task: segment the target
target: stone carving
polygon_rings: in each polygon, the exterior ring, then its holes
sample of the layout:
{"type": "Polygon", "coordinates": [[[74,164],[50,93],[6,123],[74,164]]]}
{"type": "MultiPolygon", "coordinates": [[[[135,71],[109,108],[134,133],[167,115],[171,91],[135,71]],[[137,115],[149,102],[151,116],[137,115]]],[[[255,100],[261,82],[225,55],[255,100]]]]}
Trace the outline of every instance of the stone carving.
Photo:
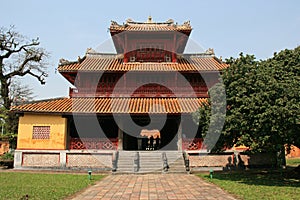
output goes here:
{"type": "Polygon", "coordinates": [[[69,64],[70,62],[70,61],[63,58],[62,57],[59,61],[59,64],[62,65],[69,64]]]}
{"type": "Polygon", "coordinates": [[[174,24],[174,20],[173,19],[169,19],[165,22],[169,24],[174,24]]]}
{"type": "Polygon", "coordinates": [[[208,48],[210,49],[206,50],[205,54],[206,52],[206,54],[215,55],[214,50],[213,48],[208,48]]]}
{"type": "Polygon", "coordinates": [[[119,24],[115,21],[111,20],[111,26],[118,26],[119,24]]]}
{"type": "Polygon", "coordinates": [[[177,59],[182,59],[183,58],[183,54],[178,54],[176,55],[177,59]]]}
{"type": "Polygon", "coordinates": [[[116,57],[116,59],[123,59],[124,57],[124,55],[122,54],[117,54],[116,57]]]}
{"type": "Polygon", "coordinates": [[[190,20],[186,21],[182,24],[185,25],[183,26],[190,27],[190,20]]]}
{"type": "Polygon", "coordinates": [[[94,49],[90,48],[87,48],[86,53],[87,54],[93,54],[97,53],[94,49]]]}
{"type": "Polygon", "coordinates": [[[130,18],[129,17],[126,21],[126,24],[131,23],[134,21],[130,18]]]}

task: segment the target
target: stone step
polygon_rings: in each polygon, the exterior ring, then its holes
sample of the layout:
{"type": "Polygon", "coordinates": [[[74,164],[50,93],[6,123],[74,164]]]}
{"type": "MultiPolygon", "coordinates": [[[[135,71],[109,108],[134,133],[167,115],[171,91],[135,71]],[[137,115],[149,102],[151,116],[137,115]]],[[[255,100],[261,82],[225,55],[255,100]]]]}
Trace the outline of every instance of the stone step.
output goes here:
{"type": "Polygon", "coordinates": [[[134,169],[134,168],[132,165],[131,167],[129,166],[127,167],[125,167],[117,168],[117,171],[133,171],[134,169]]]}
{"type": "Polygon", "coordinates": [[[171,152],[167,152],[166,154],[168,161],[169,166],[168,173],[187,173],[186,170],[184,163],[184,161],[182,153],[175,152],[169,153],[171,152]]]}
{"type": "MultiPolygon", "coordinates": [[[[117,172],[120,173],[134,173],[134,158],[136,153],[135,152],[121,151],[120,151],[118,156],[117,165],[117,172]]],[[[115,171],[114,175],[116,173],[115,171]]]]}
{"type": "Polygon", "coordinates": [[[163,160],[161,159],[154,159],[140,158],[140,164],[142,162],[146,162],[150,164],[153,163],[162,163],[163,160]]]}
{"type": "Polygon", "coordinates": [[[122,159],[118,160],[118,163],[133,163],[134,159],[123,159],[121,160],[122,159]]]}
{"type": "Polygon", "coordinates": [[[152,167],[159,167],[163,165],[163,163],[150,164],[146,163],[140,163],[138,164],[142,167],[149,167],[147,166],[152,167]]]}
{"type": "Polygon", "coordinates": [[[134,159],[125,159],[127,160],[123,159],[122,160],[118,160],[118,163],[133,163],[134,159]]]}
{"type": "MultiPolygon", "coordinates": [[[[138,174],[147,173],[163,173],[163,162],[162,155],[163,151],[139,151],[139,168],[138,172],[134,172],[134,159],[136,155],[136,152],[132,151],[128,152],[129,151],[123,151],[119,153],[117,167],[117,173],[140,173],[138,174]]],[[[169,151],[170,152],[166,152],[165,151],[169,166],[169,172],[176,173],[181,173],[185,172],[185,169],[183,157],[181,152],[177,152],[169,151]]]]}
{"type": "Polygon", "coordinates": [[[152,164],[161,163],[164,161],[160,160],[140,160],[140,163],[146,163],[151,165],[152,164]]]}
{"type": "Polygon", "coordinates": [[[135,165],[133,164],[120,164],[116,167],[120,168],[127,167],[133,167],[135,165]]]}

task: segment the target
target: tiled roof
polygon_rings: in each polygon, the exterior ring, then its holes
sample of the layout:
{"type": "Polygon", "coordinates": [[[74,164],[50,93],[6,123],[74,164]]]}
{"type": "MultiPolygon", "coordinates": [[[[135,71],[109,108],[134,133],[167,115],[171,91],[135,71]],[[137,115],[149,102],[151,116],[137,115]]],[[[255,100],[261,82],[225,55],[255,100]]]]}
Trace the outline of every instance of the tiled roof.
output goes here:
{"type": "Polygon", "coordinates": [[[153,31],[190,31],[193,29],[190,25],[189,21],[188,21],[181,25],[177,24],[176,22],[176,25],[172,19],[171,19],[165,22],[163,22],[157,23],[148,18],[147,22],[135,22],[130,19],[127,20],[125,24],[119,25],[117,22],[113,21],[111,22],[110,31],[113,32],[132,31],[148,31],[146,32],[153,31]]]}
{"type": "Polygon", "coordinates": [[[122,26],[116,26],[110,27],[110,30],[121,31],[148,31],[146,32],[153,31],[178,31],[191,30],[191,28],[189,27],[180,26],[170,25],[149,24],[148,24],[134,24],[136,25],[122,26]]]}
{"type": "Polygon", "coordinates": [[[171,113],[175,114],[186,113],[191,113],[197,110],[201,105],[201,103],[206,102],[206,98],[64,98],[60,99],[56,99],[21,105],[12,107],[11,111],[19,112],[52,113],[63,113],[67,114],[76,113],[91,113],[104,114],[119,113],[144,114],[148,113],[159,114],[164,114],[171,113]]]}
{"type": "Polygon", "coordinates": [[[170,62],[132,62],[124,63],[122,59],[116,56],[96,55],[91,55],[87,55],[82,62],[60,65],[57,69],[61,72],[84,71],[219,71],[229,66],[213,56],[204,55],[188,56],[184,56],[183,58],[179,58],[176,63],[170,62]]]}

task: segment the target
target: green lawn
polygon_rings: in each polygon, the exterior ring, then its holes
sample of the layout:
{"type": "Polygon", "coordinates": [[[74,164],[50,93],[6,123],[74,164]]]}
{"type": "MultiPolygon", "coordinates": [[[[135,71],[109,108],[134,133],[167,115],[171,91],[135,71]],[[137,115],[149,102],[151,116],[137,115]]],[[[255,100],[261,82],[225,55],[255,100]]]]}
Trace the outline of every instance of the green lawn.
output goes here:
{"type": "Polygon", "coordinates": [[[243,172],[239,172],[225,173],[226,172],[219,173],[215,173],[212,180],[207,174],[199,174],[199,176],[219,186],[230,193],[241,199],[250,200],[255,200],[259,199],[261,200],[266,199],[270,200],[271,199],[281,200],[285,199],[288,200],[295,199],[299,199],[300,195],[300,185],[299,174],[297,179],[293,173],[287,172],[283,172],[283,174],[279,172],[248,171],[247,171],[243,172]]]}
{"type": "Polygon", "coordinates": [[[285,160],[287,161],[286,162],[287,166],[296,166],[300,165],[300,158],[290,158],[285,160]]]}
{"type": "Polygon", "coordinates": [[[11,172],[0,172],[0,199],[6,199],[4,200],[13,199],[20,199],[26,195],[28,195],[30,200],[39,199],[44,200],[48,200],[62,199],[73,194],[78,191],[88,186],[93,184],[97,181],[104,177],[101,175],[93,175],[91,180],[88,179],[88,175],[84,174],[63,174],[61,173],[57,174],[35,173],[11,172]]]}

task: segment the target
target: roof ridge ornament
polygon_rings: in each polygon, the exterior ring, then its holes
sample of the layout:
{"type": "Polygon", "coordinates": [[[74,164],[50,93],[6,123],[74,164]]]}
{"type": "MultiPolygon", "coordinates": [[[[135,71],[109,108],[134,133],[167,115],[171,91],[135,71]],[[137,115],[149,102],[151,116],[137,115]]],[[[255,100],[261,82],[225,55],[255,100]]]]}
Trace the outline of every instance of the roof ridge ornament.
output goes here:
{"type": "Polygon", "coordinates": [[[86,52],[86,56],[88,54],[96,54],[98,52],[92,48],[87,48],[86,52]]]}
{"type": "Polygon", "coordinates": [[[117,59],[123,59],[124,58],[124,54],[118,54],[114,57],[117,59]]]}
{"type": "Polygon", "coordinates": [[[187,27],[191,27],[190,22],[190,20],[186,21],[183,23],[183,26],[187,27]]]}
{"type": "Polygon", "coordinates": [[[111,20],[111,26],[119,26],[119,24],[115,21],[111,20]]]}
{"type": "Polygon", "coordinates": [[[59,65],[66,65],[71,63],[69,60],[62,58],[59,60],[59,65]]]}
{"type": "Polygon", "coordinates": [[[210,48],[206,50],[205,53],[211,55],[215,55],[214,50],[213,48],[210,48]]]}
{"type": "Polygon", "coordinates": [[[152,17],[153,16],[149,15],[146,23],[154,23],[152,19],[152,17]]]}
{"type": "MultiPolygon", "coordinates": [[[[158,30],[166,30],[166,27],[169,27],[168,31],[169,30],[177,30],[182,31],[184,30],[191,31],[192,28],[190,24],[190,21],[186,21],[182,24],[179,24],[172,19],[171,18],[165,21],[161,22],[157,22],[153,21],[153,19],[151,15],[150,15],[147,20],[147,21],[142,22],[138,21],[135,21],[130,18],[126,19],[126,20],[123,24],[119,24],[115,21],[111,20],[110,31],[138,30],[136,29],[140,30],[144,28],[143,27],[153,27],[157,27],[158,30]]],[[[153,31],[153,29],[150,30],[153,31]]]]}
{"type": "Polygon", "coordinates": [[[169,19],[165,22],[168,24],[174,24],[174,20],[173,19],[169,19]]]}
{"type": "Polygon", "coordinates": [[[130,18],[127,19],[125,24],[131,23],[135,22],[130,18]]]}

